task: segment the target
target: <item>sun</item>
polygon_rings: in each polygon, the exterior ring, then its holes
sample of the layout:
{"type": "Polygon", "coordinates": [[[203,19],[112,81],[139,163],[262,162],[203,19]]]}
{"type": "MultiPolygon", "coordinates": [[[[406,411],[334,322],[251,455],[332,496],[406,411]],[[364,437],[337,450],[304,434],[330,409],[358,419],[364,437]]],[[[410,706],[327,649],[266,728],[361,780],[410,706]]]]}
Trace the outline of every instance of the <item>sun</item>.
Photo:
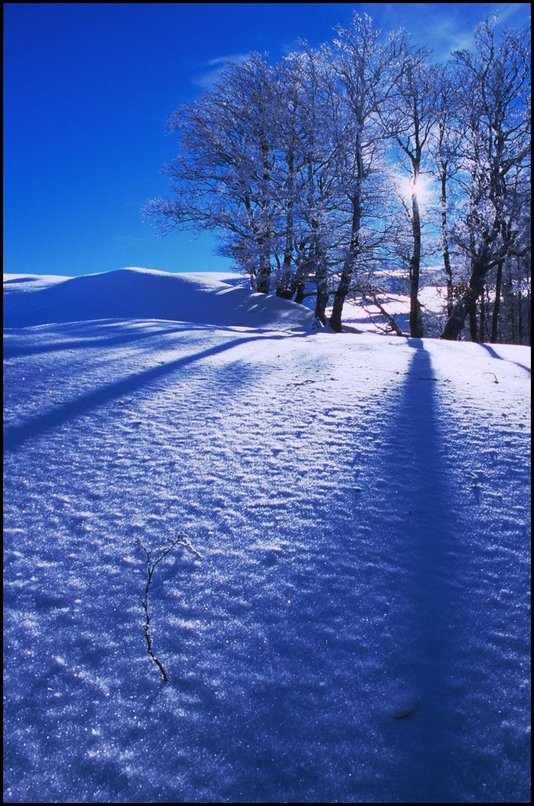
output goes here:
{"type": "Polygon", "coordinates": [[[420,204],[424,204],[428,202],[432,193],[432,183],[427,178],[420,174],[417,178],[396,174],[395,179],[399,194],[405,202],[410,202],[414,196],[420,204]]]}

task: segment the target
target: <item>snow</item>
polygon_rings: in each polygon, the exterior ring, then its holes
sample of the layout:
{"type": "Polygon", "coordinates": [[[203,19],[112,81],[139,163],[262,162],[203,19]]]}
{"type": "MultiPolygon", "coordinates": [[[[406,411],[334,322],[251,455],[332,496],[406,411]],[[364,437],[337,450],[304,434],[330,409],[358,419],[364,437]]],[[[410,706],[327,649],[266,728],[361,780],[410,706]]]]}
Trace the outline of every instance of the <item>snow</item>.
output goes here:
{"type": "MultiPolygon", "coordinates": [[[[392,332],[391,325],[378,307],[370,301],[363,303],[359,299],[353,300],[348,299],[344,305],[343,322],[346,329],[353,327],[359,332],[388,333],[392,332]]],[[[445,308],[446,289],[438,285],[429,285],[421,287],[418,298],[421,305],[425,332],[434,337],[439,337],[446,323],[445,308]]],[[[410,297],[406,294],[397,293],[393,294],[384,293],[377,295],[381,306],[394,321],[403,334],[408,334],[410,330],[409,320],[410,316],[410,297]]]]}
{"type": "Polygon", "coordinates": [[[366,333],[314,331],[312,313],[286,301],[251,294],[233,278],[129,269],[77,278],[5,275],[4,674],[4,799],[11,802],[520,802],[529,801],[529,704],[530,350],[526,347],[420,340],[366,333]],[[183,534],[198,554],[178,543],[155,569],[150,594],[153,648],[172,679],[166,685],[146,652],[142,601],[146,583],[146,556],[138,540],[156,556],[183,534]]]}
{"type": "Polygon", "coordinates": [[[30,276],[15,275],[13,282],[8,274],[9,293],[4,303],[4,322],[6,326],[27,326],[53,322],[80,320],[127,318],[196,321],[211,325],[271,327],[274,323],[278,328],[289,321],[291,327],[303,325],[313,319],[309,311],[293,303],[251,292],[244,287],[227,281],[233,277],[224,274],[218,277],[217,273],[175,274],[156,270],[133,268],[57,280],[49,276],[45,282],[36,281],[30,276]],[[16,292],[21,288],[31,292],[31,297],[16,292]]]}

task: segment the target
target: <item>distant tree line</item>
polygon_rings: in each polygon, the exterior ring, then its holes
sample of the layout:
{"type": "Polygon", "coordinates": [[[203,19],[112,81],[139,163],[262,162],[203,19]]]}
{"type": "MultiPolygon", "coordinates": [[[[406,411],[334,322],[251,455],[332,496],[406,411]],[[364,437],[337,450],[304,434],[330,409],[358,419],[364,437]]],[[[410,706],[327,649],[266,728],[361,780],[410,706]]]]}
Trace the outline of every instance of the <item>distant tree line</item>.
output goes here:
{"type": "Polygon", "coordinates": [[[180,227],[214,231],[220,239],[220,252],[250,277],[252,289],[300,302],[313,294],[316,318],[340,332],[344,302],[352,298],[377,303],[395,276],[404,278],[410,301],[409,335],[423,337],[426,327],[420,292],[426,265],[440,266],[444,313],[439,335],[452,340],[462,337],[467,326],[471,340],[530,343],[530,54],[528,29],[500,32],[496,17],[477,26],[472,49],[455,52],[445,64],[432,63],[429,50],[415,46],[408,32],[398,31],[383,37],[368,16],[355,14],[350,29],[337,28],[335,39],[315,50],[306,43],[273,65],[264,54],[253,53],[240,63],[229,63],[211,87],[194,103],[183,106],[169,118],[168,128],[179,136],[179,155],[164,169],[171,179],[172,199],[153,198],[146,207],[164,232],[180,227]]]}

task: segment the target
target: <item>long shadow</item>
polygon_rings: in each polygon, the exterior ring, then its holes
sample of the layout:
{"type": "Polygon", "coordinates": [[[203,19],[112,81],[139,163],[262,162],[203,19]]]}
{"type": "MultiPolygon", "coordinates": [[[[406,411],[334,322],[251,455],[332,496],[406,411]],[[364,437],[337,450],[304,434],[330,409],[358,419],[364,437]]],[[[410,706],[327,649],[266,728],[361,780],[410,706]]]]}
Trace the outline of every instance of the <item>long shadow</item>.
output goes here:
{"type": "MultiPolygon", "coordinates": [[[[216,330],[231,333],[243,333],[243,327],[221,326],[200,323],[178,322],[169,322],[168,325],[147,331],[127,332],[111,337],[107,335],[96,338],[92,335],[83,337],[83,331],[87,329],[89,333],[94,334],[96,329],[95,321],[84,327],[84,322],[66,323],[73,329],[81,334],[80,338],[37,345],[12,345],[4,342],[3,356],[6,360],[12,358],[69,350],[99,347],[118,346],[135,343],[158,336],[197,331],[216,330]]],[[[102,320],[102,326],[98,327],[99,332],[117,332],[117,323],[124,324],[129,320],[102,320]]],[[[249,328],[256,333],[265,334],[273,332],[273,328],[249,328]]],[[[49,323],[57,324],[63,331],[66,327],[65,323],[49,323]]],[[[306,333],[292,332],[294,336],[306,335],[306,333]]],[[[12,328],[16,333],[20,333],[20,328],[12,328]]]]}
{"type": "Polygon", "coordinates": [[[162,328],[145,332],[124,333],[118,336],[103,336],[98,338],[82,337],[69,341],[63,341],[27,346],[4,344],[4,358],[6,359],[46,353],[97,347],[119,346],[133,343],[170,333],[175,333],[186,328],[162,328]]]}
{"type": "Polygon", "coordinates": [[[514,364],[519,367],[525,371],[530,375],[532,370],[519,362],[509,360],[511,359],[506,359],[501,356],[491,347],[487,344],[481,343],[477,345],[483,348],[494,358],[508,362],[514,364]]]}
{"type": "Polygon", "coordinates": [[[15,451],[27,441],[76,417],[81,416],[98,406],[108,403],[124,394],[133,392],[161,377],[167,375],[208,357],[227,351],[251,341],[270,339],[284,339],[285,335],[274,335],[266,336],[256,335],[230,341],[188,356],[177,359],[115,382],[85,394],[61,407],[33,418],[21,425],[8,427],[4,431],[4,446],[6,451],[15,451]]]}
{"type": "Polygon", "coordinates": [[[394,481],[383,503],[384,510],[391,514],[391,524],[385,523],[392,559],[398,569],[397,607],[392,614],[393,635],[397,636],[391,659],[390,675],[398,682],[399,702],[394,716],[399,731],[393,756],[400,758],[407,755],[407,765],[411,771],[410,780],[399,779],[396,793],[403,802],[457,802],[455,797],[460,791],[457,780],[461,753],[452,716],[454,708],[446,703],[452,677],[457,636],[450,626],[458,623],[459,616],[455,590],[454,548],[456,541],[453,507],[454,491],[451,484],[438,418],[436,389],[439,381],[434,373],[429,355],[420,339],[407,339],[414,351],[407,378],[396,407],[391,413],[391,430],[386,434],[381,472],[394,481]]]}
{"type": "MultiPolygon", "coordinates": [[[[293,537],[297,546],[293,563],[276,559],[277,590],[294,590],[295,606],[284,612],[278,595],[258,593],[258,572],[239,576],[239,589],[245,600],[261,604],[265,620],[258,632],[266,641],[257,640],[226,616],[227,630],[234,629],[245,647],[242,670],[233,672],[242,686],[229,686],[228,699],[205,703],[211,718],[190,727],[190,742],[220,753],[234,776],[222,799],[234,802],[359,802],[458,802],[457,777],[462,745],[451,719],[455,704],[447,701],[455,646],[448,626],[457,616],[451,582],[455,576],[448,550],[455,537],[454,519],[449,511],[453,494],[442,459],[436,401],[437,380],[422,341],[409,340],[414,350],[406,383],[392,405],[376,448],[377,465],[363,472],[353,508],[348,489],[340,508],[321,503],[314,511],[315,525],[275,525],[269,535],[287,540],[289,557],[293,537]],[[372,499],[361,504],[367,471],[372,499]],[[361,529],[369,523],[369,537],[361,529]]],[[[314,477],[310,477],[310,495],[315,496],[314,477]]]]}

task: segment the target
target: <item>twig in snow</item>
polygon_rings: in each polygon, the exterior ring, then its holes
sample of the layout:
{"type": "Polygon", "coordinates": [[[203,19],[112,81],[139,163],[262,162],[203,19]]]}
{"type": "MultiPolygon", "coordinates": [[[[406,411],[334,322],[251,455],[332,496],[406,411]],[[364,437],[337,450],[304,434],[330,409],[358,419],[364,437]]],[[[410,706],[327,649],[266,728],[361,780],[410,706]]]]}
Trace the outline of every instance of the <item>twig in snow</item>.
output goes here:
{"type": "Polygon", "coordinates": [[[494,383],[498,384],[499,382],[496,376],[493,372],[484,372],[483,374],[493,375],[494,379],[494,383]]]}
{"type": "Polygon", "coordinates": [[[169,676],[164,666],[154,652],[153,643],[150,628],[149,595],[149,591],[153,576],[156,567],[171,551],[178,544],[183,545],[201,559],[199,552],[192,546],[190,542],[184,535],[180,535],[167,549],[163,550],[157,559],[153,560],[149,549],[137,538],[137,543],[141,549],[145,552],[147,565],[147,575],[144,596],[142,603],[143,608],[145,612],[145,619],[144,630],[148,654],[159,670],[162,676],[164,682],[169,682],[169,676]]]}

